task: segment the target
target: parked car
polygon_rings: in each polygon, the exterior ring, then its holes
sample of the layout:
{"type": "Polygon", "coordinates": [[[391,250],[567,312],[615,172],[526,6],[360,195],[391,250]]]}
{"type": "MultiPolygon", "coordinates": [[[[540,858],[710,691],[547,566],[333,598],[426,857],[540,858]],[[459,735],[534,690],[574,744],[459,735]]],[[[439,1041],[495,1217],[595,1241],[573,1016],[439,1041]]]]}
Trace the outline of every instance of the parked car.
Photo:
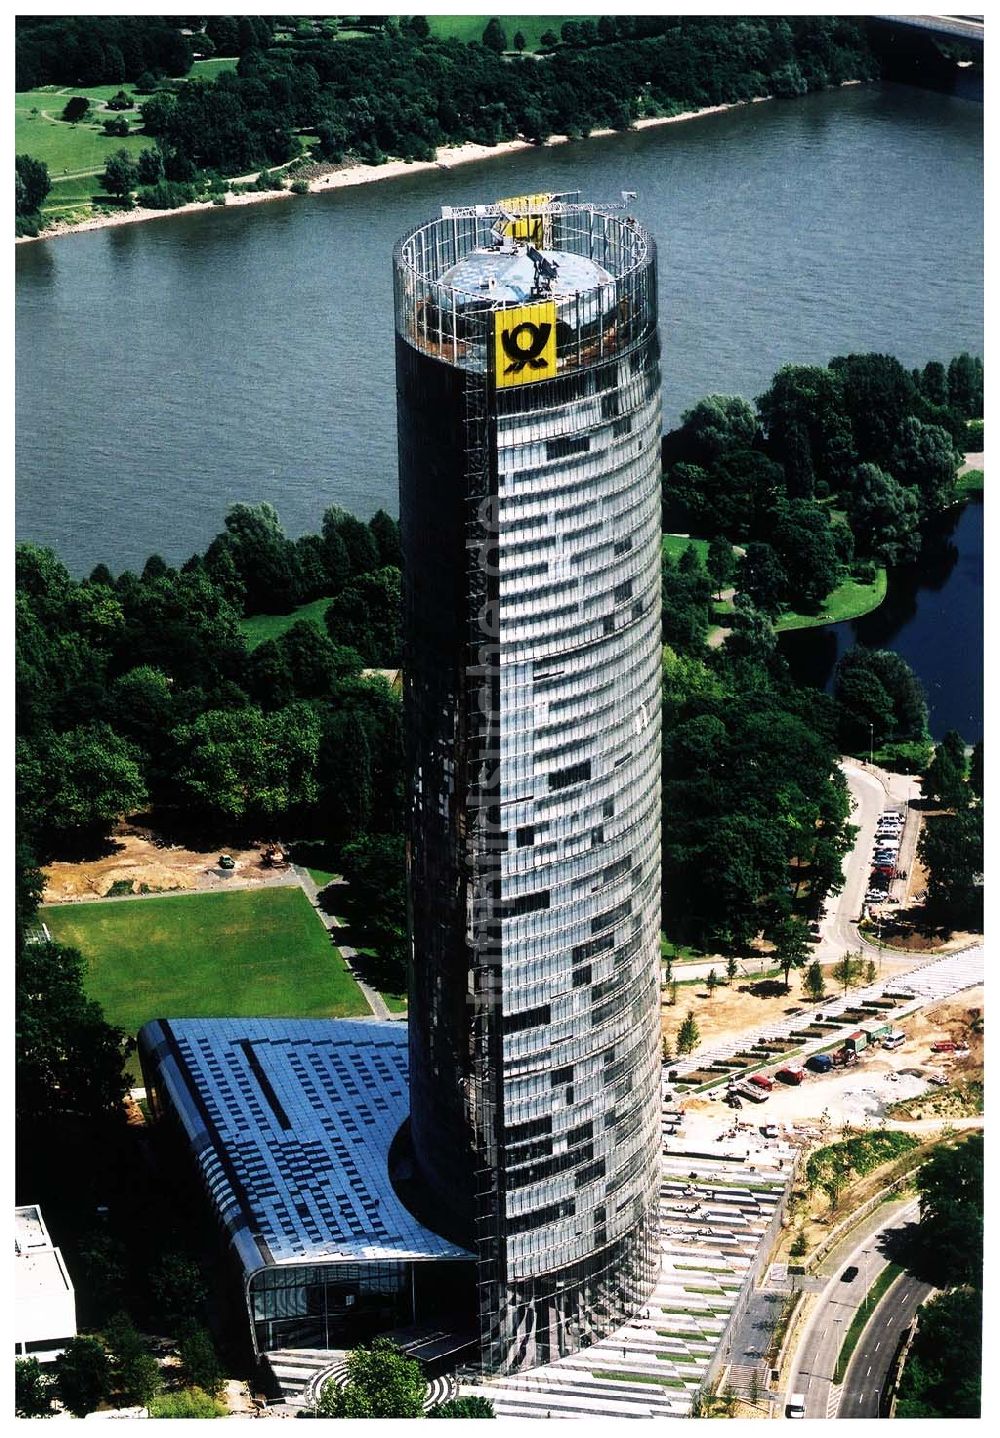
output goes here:
{"type": "Polygon", "coordinates": [[[235,860],[228,854],[223,853],[218,860],[218,867],[225,870],[232,870],[236,868],[235,860]]]}
{"type": "Polygon", "coordinates": [[[765,1124],[760,1127],[760,1133],[767,1138],[777,1138],[779,1135],[779,1127],[775,1124],[765,1124]]]}
{"type": "Polygon", "coordinates": [[[833,1060],[830,1054],[822,1053],[818,1053],[810,1056],[806,1061],[806,1067],[818,1073],[827,1073],[833,1068],[833,1060]]]}
{"type": "Polygon", "coordinates": [[[756,1085],[764,1090],[769,1091],[773,1088],[773,1081],[769,1076],[762,1074],[755,1074],[750,1077],[749,1082],[756,1085]]]}
{"type": "Polygon", "coordinates": [[[954,1041],[939,1041],[931,1045],[931,1052],[936,1053],[951,1053],[955,1052],[958,1046],[954,1041]]]}
{"type": "Polygon", "coordinates": [[[844,1271],[841,1276],[841,1281],[847,1283],[852,1282],[857,1276],[859,1272],[859,1268],[854,1265],[849,1265],[844,1271]]]}
{"type": "Polygon", "coordinates": [[[949,1080],[945,1075],[937,1073],[932,1073],[927,1075],[928,1082],[937,1086],[944,1086],[948,1084],[949,1080]]]}
{"type": "Polygon", "coordinates": [[[784,1067],[777,1071],[775,1077],[780,1081],[786,1084],[793,1085],[799,1085],[803,1082],[804,1074],[800,1068],[784,1067]]]}

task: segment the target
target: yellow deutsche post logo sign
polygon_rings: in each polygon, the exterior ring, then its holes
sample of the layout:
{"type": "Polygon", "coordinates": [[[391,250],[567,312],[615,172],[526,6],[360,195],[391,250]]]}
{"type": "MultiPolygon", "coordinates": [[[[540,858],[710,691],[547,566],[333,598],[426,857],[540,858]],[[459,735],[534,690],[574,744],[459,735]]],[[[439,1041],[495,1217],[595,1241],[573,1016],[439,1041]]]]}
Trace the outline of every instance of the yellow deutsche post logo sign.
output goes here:
{"type": "Polygon", "coordinates": [[[542,207],[553,199],[550,193],[539,194],[513,197],[499,200],[497,204],[502,210],[518,212],[503,227],[503,235],[516,241],[525,241],[540,247],[545,244],[545,222],[542,215],[522,212],[542,207]]]}
{"type": "Polygon", "coordinates": [[[556,375],[556,306],[554,300],[497,310],[494,316],[495,381],[498,388],[524,384],[552,378],[556,375]]]}

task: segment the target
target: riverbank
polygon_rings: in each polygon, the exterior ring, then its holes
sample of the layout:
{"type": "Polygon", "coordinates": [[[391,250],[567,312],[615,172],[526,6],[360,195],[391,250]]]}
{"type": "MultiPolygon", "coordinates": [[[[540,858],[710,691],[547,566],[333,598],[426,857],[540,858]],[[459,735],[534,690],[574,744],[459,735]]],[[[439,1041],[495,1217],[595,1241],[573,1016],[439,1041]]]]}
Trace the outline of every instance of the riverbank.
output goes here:
{"type": "MultiPolygon", "coordinates": [[[[550,136],[541,147],[528,140],[511,140],[488,146],[470,142],[459,146],[440,148],[434,161],[390,160],[379,166],[356,164],[330,168],[324,173],[307,179],[308,193],[322,193],[332,189],[351,188],[427,170],[449,170],[458,166],[521,151],[558,146],[570,142],[567,135],[550,136]]],[[[188,203],[168,211],[140,207],[98,215],[76,222],[57,221],[36,236],[17,237],[15,244],[25,244],[65,235],[145,222],[195,211],[221,207],[209,199],[188,203]]],[[[669,116],[651,117],[635,121],[632,129],[638,130],[685,122],[767,101],[774,97],[762,96],[751,100],[710,106],[669,116]]],[[[287,189],[225,195],[225,208],[299,197],[287,189]]],[[[599,138],[621,133],[608,128],[592,130],[586,138],[599,138]]],[[[844,81],[844,86],[861,85],[861,80],[844,81]]]]}

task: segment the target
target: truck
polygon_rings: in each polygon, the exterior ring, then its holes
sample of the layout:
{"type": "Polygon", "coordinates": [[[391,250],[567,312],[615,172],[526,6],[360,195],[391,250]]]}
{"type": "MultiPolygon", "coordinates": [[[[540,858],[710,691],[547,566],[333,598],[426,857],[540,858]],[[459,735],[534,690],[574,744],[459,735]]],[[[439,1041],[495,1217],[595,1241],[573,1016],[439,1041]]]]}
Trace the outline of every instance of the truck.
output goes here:
{"type": "Polygon", "coordinates": [[[769,1076],[762,1073],[758,1073],[751,1076],[749,1082],[760,1087],[762,1089],[770,1092],[773,1087],[773,1081],[769,1076]]]}
{"type": "Polygon", "coordinates": [[[826,1053],[818,1053],[809,1057],[806,1062],[806,1067],[817,1073],[827,1073],[833,1068],[833,1060],[830,1054],[826,1053]]]}
{"type": "Polygon", "coordinates": [[[844,1046],[849,1051],[859,1055],[867,1047],[868,1041],[864,1031],[858,1030],[847,1037],[844,1046]]]}
{"type": "Polygon", "coordinates": [[[755,1103],[762,1103],[768,1099],[768,1092],[751,1081],[744,1081],[735,1085],[731,1091],[740,1097],[748,1099],[755,1103]]]}
{"type": "Polygon", "coordinates": [[[798,1085],[803,1082],[804,1074],[801,1068],[787,1066],[777,1071],[776,1078],[782,1082],[791,1085],[798,1085]]]}
{"type": "Polygon", "coordinates": [[[882,1043],[889,1036],[892,1031],[892,1025],[887,1022],[882,1022],[863,1026],[863,1031],[869,1045],[882,1043]]]}
{"type": "Polygon", "coordinates": [[[831,1055],[834,1067],[843,1067],[858,1063],[858,1056],[856,1052],[848,1049],[846,1046],[835,1051],[831,1055]]]}

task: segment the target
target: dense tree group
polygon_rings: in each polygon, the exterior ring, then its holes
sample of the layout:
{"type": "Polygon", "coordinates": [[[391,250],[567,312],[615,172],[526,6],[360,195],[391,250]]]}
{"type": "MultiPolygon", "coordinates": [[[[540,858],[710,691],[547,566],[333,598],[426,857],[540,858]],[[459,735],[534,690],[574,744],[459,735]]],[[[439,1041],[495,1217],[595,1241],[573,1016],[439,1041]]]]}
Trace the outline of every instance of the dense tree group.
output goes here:
{"type": "Polygon", "coordinates": [[[974,1134],[961,1144],[941,1148],[916,1174],[920,1199],[920,1222],[909,1252],[910,1267],[941,1289],[918,1311],[916,1335],[904,1367],[898,1397],[897,1416],[901,1418],[979,1418],[981,1397],[983,1294],[984,1146],[982,1134],[974,1134]]]}
{"type": "Polygon", "coordinates": [[[217,828],[293,823],[307,833],[326,812],[337,813],[334,838],[346,839],[368,830],[393,832],[399,822],[399,704],[384,682],[361,678],[362,666],[399,664],[399,569],[385,562],[400,557],[395,522],[382,513],[368,526],[339,511],[328,512],[323,535],[287,540],[271,505],[233,505],[223,535],[177,571],[153,555],[139,575],[126,571],[116,579],[101,565],[85,581],[74,581],[52,552],[23,544],[17,555],[18,802],[21,836],[39,857],[106,832],[116,818],[152,802],[162,814],[174,809],[217,828]],[[324,629],[304,619],[251,651],[239,624],[243,612],[281,612],[318,597],[332,598],[324,629]]]}
{"type": "Polygon", "coordinates": [[[947,366],[933,362],[912,374],[890,355],[865,354],[834,358],[828,366],[786,366],[753,405],[736,396],[709,396],[685,414],[679,427],[664,438],[665,526],[718,541],[720,536],[743,547],[734,582],[757,610],[774,619],[784,609],[818,614],[828,593],[845,577],[871,582],[877,565],[894,565],[914,559],[921,547],[922,527],[954,502],[956,471],[968,439],[968,422],[982,413],[982,362],[964,353],[947,366]]]}
{"type": "Polygon", "coordinates": [[[437,146],[471,140],[490,145],[520,135],[539,142],[555,132],[581,136],[600,125],[627,128],[638,115],[653,115],[769,94],[790,95],[878,73],[861,22],[850,18],[643,16],[566,22],[541,56],[527,57],[506,51],[508,37],[497,20],[488,22],[478,42],[434,38],[425,24],[373,18],[348,42],[338,40],[329,24],[288,19],[280,29],[263,17],[214,17],[185,31],[176,21],[119,17],[54,19],[20,18],[17,33],[17,88],[25,90],[44,83],[87,85],[131,80],[148,92],[162,76],[186,76],[195,52],[239,55],[237,70],[155,91],[141,107],[146,130],[162,148],[168,179],[184,182],[204,168],[231,174],[290,159],[299,149],[299,135],[315,135],[322,158],[338,161],[348,155],[376,164],[387,155],[431,159],[437,146]]]}

